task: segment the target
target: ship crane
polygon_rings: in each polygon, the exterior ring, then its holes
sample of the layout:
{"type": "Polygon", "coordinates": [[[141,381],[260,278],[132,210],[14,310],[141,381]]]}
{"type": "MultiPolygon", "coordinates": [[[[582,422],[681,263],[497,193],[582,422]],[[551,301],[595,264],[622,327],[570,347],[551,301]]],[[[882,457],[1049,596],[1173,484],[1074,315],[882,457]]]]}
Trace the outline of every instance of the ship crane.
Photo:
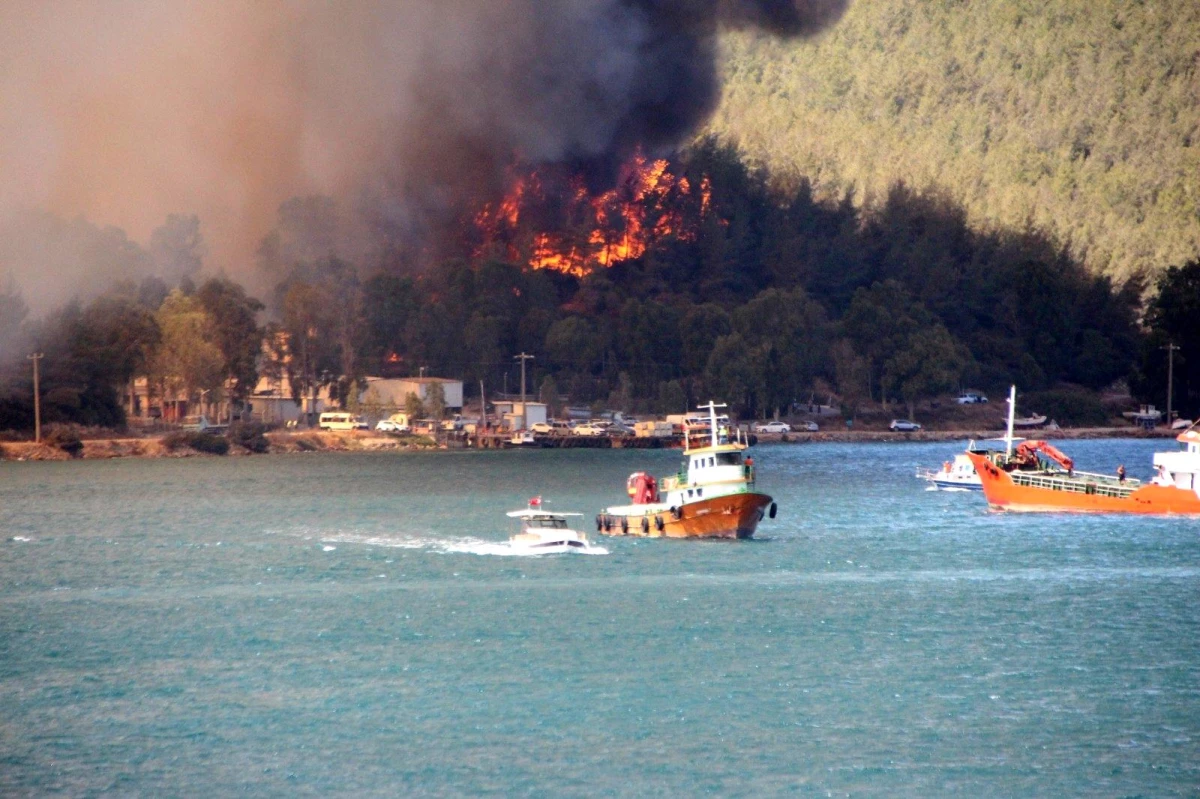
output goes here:
{"type": "Polygon", "coordinates": [[[1037,453],[1040,452],[1069,472],[1073,470],[1074,464],[1073,460],[1059,449],[1045,441],[1037,440],[1029,440],[1018,445],[1014,459],[1022,464],[1033,465],[1037,463],[1037,453]]]}

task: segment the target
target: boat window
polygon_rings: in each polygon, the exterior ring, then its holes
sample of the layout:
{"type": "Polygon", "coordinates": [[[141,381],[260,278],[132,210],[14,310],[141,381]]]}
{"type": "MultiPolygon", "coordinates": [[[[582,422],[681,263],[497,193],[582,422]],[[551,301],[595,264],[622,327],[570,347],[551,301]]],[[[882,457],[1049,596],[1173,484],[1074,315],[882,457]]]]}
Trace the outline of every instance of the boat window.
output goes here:
{"type": "Polygon", "coordinates": [[[696,493],[698,497],[703,495],[703,489],[701,488],[696,488],[696,493]]]}
{"type": "Polygon", "coordinates": [[[709,456],[708,461],[708,465],[713,467],[714,463],[714,458],[709,456]]]}
{"type": "Polygon", "coordinates": [[[716,457],[717,463],[719,465],[741,465],[742,461],[741,454],[734,452],[729,453],[718,453],[716,457]]]}

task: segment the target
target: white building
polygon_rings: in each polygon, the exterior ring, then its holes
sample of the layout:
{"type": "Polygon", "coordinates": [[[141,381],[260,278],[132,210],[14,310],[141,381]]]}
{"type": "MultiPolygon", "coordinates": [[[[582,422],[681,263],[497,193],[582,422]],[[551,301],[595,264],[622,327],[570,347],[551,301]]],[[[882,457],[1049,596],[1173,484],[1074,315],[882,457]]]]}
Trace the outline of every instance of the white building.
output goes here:
{"type": "Polygon", "coordinates": [[[435,384],[441,384],[443,391],[446,408],[461,411],[463,404],[463,384],[461,380],[433,377],[387,378],[375,377],[366,377],[367,387],[358,395],[361,404],[378,403],[384,410],[399,410],[404,408],[405,400],[409,394],[414,394],[423,402],[427,400],[429,387],[435,384]]]}
{"type": "Polygon", "coordinates": [[[543,423],[548,421],[547,404],[539,402],[527,402],[523,404],[519,401],[500,401],[493,404],[497,415],[504,420],[504,425],[512,429],[527,429],[534,424],[543,423]]]}

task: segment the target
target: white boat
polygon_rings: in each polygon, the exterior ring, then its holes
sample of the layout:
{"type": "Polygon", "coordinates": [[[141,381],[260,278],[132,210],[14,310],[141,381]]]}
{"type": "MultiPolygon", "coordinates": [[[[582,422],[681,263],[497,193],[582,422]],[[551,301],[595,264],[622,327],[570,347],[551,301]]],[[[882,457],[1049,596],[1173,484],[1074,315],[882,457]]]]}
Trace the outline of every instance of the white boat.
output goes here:
{"type": "Polygon", "coordinates": [[[928,480],[933,488],[945,490],[961,490],[982,491],[982,482],[966,452],[955,455],[953,461],[946,461],[938,471],[927,468],[919,468],[916,474],[917,478],[928,480]]]}
{"type": "Polygon", "coordinates": [[[1041,415],[1036,414],[1021,418],[1014,418],[1012,422],[1013,426],[1019,428],[1037,427],[1045,424],[1047,419],[1046,415],[1041,415]]]}
{"type": "Polygon", "coordinates": [[[582,517],[581,513],[550,512],[543,509],[540,497],[532,499],[526,509],[508,512],[506,516],[520,520],[520,531],[509,538],[510,549],[520,554],[543,555],[576,552],[583,554],[608,554],[607,549],[592,544],[585,533],[575,530],[568,524],[567,517],[582,517]]]}
{"type": "Polygon", "coordinates": [[[508,446],[525,447],[535,447],[539,445],[533,433],[528,430],[519,430],[512,434],[508,441],[508,446]]]}
{"type": "Polygon", "coordinates": [[[1141,405],[1138,411],[1134,412],[1123,412],[1122,416],[1137,425],[1148,429],[1157,426],[1163,418],[1163,412],[1159,410],[1153,405],[1141,405]]]}

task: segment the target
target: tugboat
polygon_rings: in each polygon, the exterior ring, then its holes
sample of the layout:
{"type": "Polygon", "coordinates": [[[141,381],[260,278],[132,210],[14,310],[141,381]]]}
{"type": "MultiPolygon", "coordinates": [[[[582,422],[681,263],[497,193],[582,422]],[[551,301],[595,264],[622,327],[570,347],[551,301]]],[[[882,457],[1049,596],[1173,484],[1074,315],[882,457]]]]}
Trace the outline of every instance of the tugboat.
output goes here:
{"type": "Polygon", "coordinates": [[[507,517],[519,519],[521,524],[520,531],[509,538],[509,546],[515,553],[533,555],[558,554],[573,552],[584,554],[608,554],[607,549],[592,544],[585,533],[572,529],[566,521],[569,516],[582,517],[581,513],[548,512],[542,509],[541,496],[530,499],[526,509],[506,513],[507,517]]]}
{"type": "Polygon", "coordinates": [[[596,517],[597,531],[612,535],[683,538],[751,538],[763,517],[775,518],[778,509],[770,496],[755,491],[755,471],[752,458],[744,456],[748,446],[739,433],[731,440],[728,427],[720,425],[715,410],[726,406],[711,402],[699,409],[708,411],[708,420],[698,424],[690,422],[685,427],[683,464],[678,474],[658,480],[644,472],[635,472],[627,479],[627,490],[633,504],[608,507],[596,517]]]}
{"type": "Polygon", "coordinates": [[[1123,464],[1114,476],[1075,471],[1073,460],[1048,442],[1033,440],[1023,442],[1014,450],[1012,446],[1012,425],[1015,403],[1014,386],[1009,397],[1009,441],[1004,451],[973,449],[967,453],[980,477],[989,507],[995,510],[1030,511],[1120,512],[1129,513],[1200,515],[1200,431],[1193,427],[1180,434],[1177,439],[1183,446],[1183,451],[1154,453],[1153,463],[1158,474],[1148,483],[1126,478],[1123,464]]]}

